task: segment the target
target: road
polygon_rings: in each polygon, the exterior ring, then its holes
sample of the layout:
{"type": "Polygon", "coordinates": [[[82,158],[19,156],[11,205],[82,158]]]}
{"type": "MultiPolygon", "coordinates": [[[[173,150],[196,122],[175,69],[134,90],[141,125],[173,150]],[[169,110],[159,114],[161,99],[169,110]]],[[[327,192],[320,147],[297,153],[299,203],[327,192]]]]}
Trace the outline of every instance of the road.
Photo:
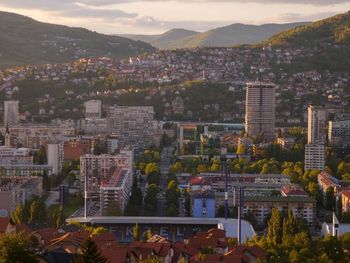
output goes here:
{"type": "Polygon", "coordinates": [[[59,191],[49,191],[48,194],[48,196],[45,202],[46,206],[48,207],[54,204],[60,203],[59,202],[59,191]]]}
{"type": "Polygon", "coordinates": [[[165,208],[166,210],[165,202],[166,204],[165,195],[164,195],[167,185],[167,173],[168,175],[173,149],[173,147],[164,147],[161,153],[160,167],[161,173],[161,179],[159,189],[160,187],[160,192],[158,193],[157,200],[157,216],[165,216],[165,208]]]}

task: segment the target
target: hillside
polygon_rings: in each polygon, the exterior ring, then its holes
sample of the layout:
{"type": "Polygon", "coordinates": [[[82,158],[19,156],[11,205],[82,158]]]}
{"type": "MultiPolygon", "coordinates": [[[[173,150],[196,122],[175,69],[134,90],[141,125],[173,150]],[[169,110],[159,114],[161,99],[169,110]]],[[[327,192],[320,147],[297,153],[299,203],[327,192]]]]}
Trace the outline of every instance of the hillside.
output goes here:
{"type": "Polygon", "coordinates": [[[194,31],[183,29],[172,29],[160,35],[121,35],[121,36],[132,39],[133,40],[137,40],[149,43],[150,44],[155,47],[163,49],[176,48],[177,48],[176,44],[179,40],[188,38],[200,33],[194,31]]]}
{"type": "Polygon", "coordinates": [[[350,44],[350,10],[349,12],[341,14],[325,19],[306,25],[301,26],[285,31],[274,36],[270,38],[267,42],[268,42],[274,45],[301,45],[310,46],[317,45],[321,43],[334,44],[350,44]]]}
{"type": "Polygon", "coordinates": [[[149,44],[120,37],[101,34],[81,28],[76,28],[39,22],[28,17],[6,12],[0,12],[0,67],[25,64],[52,63],[67,62],[82,57],[94,57],[109,56],[113,58],[120,58],[155,50],[149,44]]]}
{"type": "Polygon", "coordinates": [[[136,40],[141,40],[151,44],[153,46],[162,49],[187,48],[212,46],[221,47],[227,47],[244,44],[254,44],[269,38],[278,33],[301,25],[305,25],[307,23],[290,23],[288,24],[266,24],[257,26],[253,25],[235,24],[210,30],[205,32],[200,33],[193,31],[182,29],[174,29],[166,32],[160,35],[123,35],[126,37],[136,40]]]}
{"type": "Polygon", "coordinates": [[[294,60],[292,64],[284,66],[290,71],[316,69],[321,70],[340,71],[349,70],[350,66],[350,10],[349,12],[341,14],[306,25],[297,27],[278,34],[260,44],[263,45],[267,45],[267,44],[278,47],[291,47],[300,49],[307,53],[294,60]]]}

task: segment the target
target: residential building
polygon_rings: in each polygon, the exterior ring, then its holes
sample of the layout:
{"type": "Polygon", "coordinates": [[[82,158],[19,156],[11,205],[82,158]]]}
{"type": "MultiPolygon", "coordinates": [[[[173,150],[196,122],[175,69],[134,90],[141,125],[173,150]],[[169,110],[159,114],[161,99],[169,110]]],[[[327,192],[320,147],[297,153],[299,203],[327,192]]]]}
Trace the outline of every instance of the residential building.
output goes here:
{"type": "Polygon", "coordinates": [[[192,213],[194,218],[215,218],[216,207],[215,202],[215,196],[213,192],[208,191],[204,192],[200,191],[201,192],[195,192],[193,195],[193,206],[192,204],[193,209],[192,213]]]}
{"type": "Polygon", "coordinates": [[[249,137],[263,136],[264,141],[270,142],[275,140],[275,85],[270,83],[253,82],[251,83],[247,83],[246,94],[246,102],[245,125],[245,131],[249,137]]]}
{"type": "Polygon", "coordinates": [[[9,164],[7,165],[0,165],[0,176],[8,176],[6,177],[13,176],[20,176],[18,177],[36,175],[41,175],[45,174],[50,175],[54,172],[52,166],[46,165],[23,164],[9,164]]]}
{"type": "Polygon", "coordinates": [[[349,213],[350,211],[350,190],[344,190],[341,192],[341,196],[342,212],[345,213],[349,213]]]}
{"type": "Polygon", "coordinates": [[[85,118],[88,119],[101,119],[102,115],[102,113],[101,108],[102,104],[101,100],[90,100],[86,102],[85,103],[85,118]]]}
{"type": "Polygon", "coordinates": [[[325,131],[326,125],[326,113],[324,109],[320,107],[310,105],[308,108],[308,130],[307,143],[310,144],[324,143],[325,141],[326,135],[325,131]]]}
{"type": "Polygon", "coordinates": [[[320,171],[323,171],[325,167],[325,148],[324,144],[323,144],[317,143],[319,144],[306,144],[305,147],[305,170],[309,170],[316,169],[320,171]]]}
{"type": "Polygon", "coordinates": [[[17,124],[19,121],[19,101],[10,100],[8,101],[4,101],[4,123],[5,125],[12,124],[17,124]]]}
{"type": "Polygon", "coordinates": [[[244,197],[244,201],[243,214],[246,215],[248,211],[252,212],[255,218],[259,223],[263,223],[273,208],[277,209],[281,212],[288,213],[289,210],[292,211],[293,215],[300,218],[304,219],[308,222],[309,226],[313,226],[315,218],[316,210],[316,201],[313,197],[295,196],[289,196],[285,197],[281,196],[271,196],[269,197],[258,197],[260,198],[252,197],[244,197]]]}
{"type": "Polygon", "coordinates": [[[331,145],[336,146],[345,147],[349,147],[350,145],[350,120],[340,120],[336,121],[329,121],[328,126],[328,140],[331,145]]]}
{"type": "Polygon", "coordinates": [[[277,144],[279,144],[282,148],[286,149],[290,149],[294,146],[295,142],[292,138],[277,138],[277,144]]]}
{"type": "Polygon", "coordinates": [[[85,139],[87,138],[78,138],[74,137],[72,138],[68,138],[68,140],[64,141],[63,149],[64,153],[63,155],[65,161],[79,160],[81,156],[92,153],[91,152],[94,147],[94,140],[91,138],[85,139]]]}
{"type": "Polygon", "coordinates": [[[48,165],[52,167],[53,170],[52,170],[54,174],[57,174],[61,172],[63,166],[64,154],[63,147],[63,143],[61,142],[57,143],[51,143],[47,144],[47,161],[48,165]]]}
{"type": "Polygon", "coordinates": [[[33,164],[33,158],[30,154],[30,149],[26,148],[17,148],[19,149],[14,148],[10,148],[2,146],[0,146],[0,165],[6,165],[25,164],[23,165],[29,164],[33,164]]]}
{"type": "Polygon", "coordinates": [[[117,152],[118,148],[118,137],[114,135],[111,135],[107,137],[107,153],[109,154],[113,154],[117,152]]]}
{"type": "Polygon", "coordinates": [[[104,215],[109,208],[109,205],[114,202],[116,202],[123,213],[129,199],[129,196],[133,182],[133,175],[130,169],[124,169],[120,168],[115,168],[110,178],[106,179],[101,182],[100,191],[100,204],[102,215],[104,215]]]}
{"type": "Polygon", "coordinates": [[[321,191],[323,198],[323,203],[326,204],[327,190],[330,188],[332,188],[334,195],[336,195],[340,192],[341,186],[339,180],[331,175],[324,171],[323,171],[319,173],[317,178],[319,190],[321,191]]]}
{"type": "Polygon", "coordinates": [[[81,188],[84,192],[85,177],[87,180],[87,190],[90,196],[96,197],[97,194],[99,196],[101,182],[106,180],[108,181],[113,174],[114,168],[121,168],[127,170],[129,170],[132,175],[133,173],[133,164],[134,154],[132,149],[122,149],[119,154],[114,155],[110,155],[106,154],[98,155],[88,154],[80,157],[80,176],[81,188]]]}
{"type": "Polygon", "coordinates": [[[119,146],[122,147],[130,145],[138,149],[146,148],[154,144],[155,138],[158,131],[157,127],[157,123],[155,122],[153,117],[154,113],[153,107],[148,106],[140,107],[118,106],[109,107],[107,114],[107,120],[108,132],[115,135],[119,140],[119,146]]]}

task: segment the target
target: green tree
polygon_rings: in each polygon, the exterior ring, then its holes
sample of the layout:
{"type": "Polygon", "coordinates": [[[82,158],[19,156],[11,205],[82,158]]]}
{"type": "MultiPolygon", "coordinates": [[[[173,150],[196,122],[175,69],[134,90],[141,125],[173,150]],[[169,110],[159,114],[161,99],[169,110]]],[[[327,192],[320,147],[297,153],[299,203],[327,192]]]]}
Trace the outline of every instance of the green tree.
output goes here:
{"type": "Polygon", "coordinates": [[[34,252],[34,248],[31,239],[27,236],[23,234],[13,233],[9,234],[0,234],[0,263],[35,263],[39,262],[34,252]]]}
{"type": "Polygon", "coordinates": [[[135,241],[139,241],[140,239],[141,231],[140,227],[136,222],[136,224],[133,228],[133,240],[135,241]]]}
{"type": "Polygon", "coordinates": [[[63,223],[64,222],[63,209],[62,205],[58,206],[60,207],[57,207],[54,213],[53,218],[53,224],[56,229],[58,229],[63,223]]]}
{"type": "Polygon", "coordinates": [[[268,223],[268,227],[267,238],[268,242],[274,245],[280,244],[282,240],[282,230],[283,232],[282,225],[282,220],[281,213],[275,208],[273,208],[271,212],[271,217],[268,223]]]}
{"type": "Polygon", "coordinates": [[[22,205],[17,205],[15,211],[12,212],[11,217],[14,223],[16,224],[20,224],[24,223],[24,209],[22,205]]]}
{"type": "Polygon", "coordinates": [[[93,238],[91,236],[80,246],[81,254],[76,257],[73,262],[74,263],[106,263],[108,262],[106,258],[102,256],[101,252],[98,248],[93,238]]]}

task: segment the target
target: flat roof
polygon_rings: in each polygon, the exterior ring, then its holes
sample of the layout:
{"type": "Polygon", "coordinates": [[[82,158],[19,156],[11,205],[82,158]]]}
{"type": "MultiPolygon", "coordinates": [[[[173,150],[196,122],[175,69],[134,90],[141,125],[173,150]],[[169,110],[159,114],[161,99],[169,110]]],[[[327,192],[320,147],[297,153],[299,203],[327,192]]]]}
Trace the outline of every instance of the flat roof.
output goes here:
{"type": "MultiPolygon", "coordinates": [[[[163,224],[186,225],[216,225],[221,222],[226,220],[223,218],[204,218],[182,217],[138,217],[116,216],[96,216],[92,217],[79,217],[69,218],[65,221],[70,222],[75,222],[77,221],[81,223],[102,224],[133,224],[137,223],[142,224],[163,224]]],[[[227,219],[227,223],[238,223],[236,219],[227,219]]]]}

